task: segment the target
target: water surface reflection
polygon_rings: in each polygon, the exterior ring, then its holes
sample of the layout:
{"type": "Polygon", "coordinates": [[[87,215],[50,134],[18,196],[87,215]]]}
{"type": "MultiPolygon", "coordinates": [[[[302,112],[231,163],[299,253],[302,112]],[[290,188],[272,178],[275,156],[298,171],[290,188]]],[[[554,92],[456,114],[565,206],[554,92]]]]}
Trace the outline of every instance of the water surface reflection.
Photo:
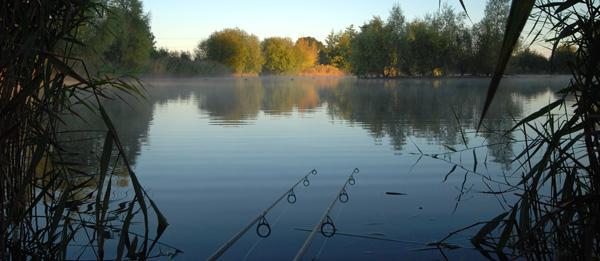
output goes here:
{"type": "MultiPolygon", "coordinates": [[[[464,225],[491,217],[498,209],[495,198],[478,193],[480,185],[476,177],[465,181],[471,189],[463,194],[458,188],[464,181],[462,174],[453,175],[443,182],[449,166],[443,162],[424,158],[415,165],[419,157],[411,154],[420,150],[432,153],[447,151],[447,147],[459,146],[466,140],[470,144],[501,144],[514,137],[489,134],[473,135],[473,127],[479,117],[488,81],[484,79],[406,80],[360,80],[352,78],[306,78],[274,77],[258,78],[149,79],[148,100],[131,101],[126,105],[107,101],[107,106],[126,146],[138,174],[169,220],[170,226],[163,240],[184,250],[183,259],[205,258],[211,254],[294,182],[300,174],[316,167],[320,174],[311,180],[311,186],[294,194],[303,201],[276,207],[268,215],[273,233],[265,240],[255,235],[246,235],[223,256],[228,259],[291,259],[308,234],[302,230],[314,225],[346,178],[348,169],[360,168],[360,184],[352,192],[352,200],[335,208],[331,215],[342,234],[384,237],[390,241],[374,240],[367,237],[340,236],[316,239],[306,256],[319,256],[324,259],[383,259],[401,256],[420,258],[438,253],[413,251],[420,243],[433,241],[464,225]],[[454,211],[458,194],[462,196],[460,208],[454,211]],[[467,131],[463,136],[459,126],[467,131]]],[[[509,129],[513,118],[519,118],[555,98],[553,93],[565,80],[553,78],[511,78],[504,82],[490,111],[486,126],[495,129],[509,129]]],[[[479,158],[486,159],[485,174],[498,176],[509,170],[514,147],[495,145],[476,150],[479,158]]],[[[452,252],[450,257],[474,258],[478,256],[466,250],[452,252]]],[[[101,147],[92,139],[77,145],[84,149],[101,147]]],[[[95,125],[91,115],[87,124],[95,125]]]]}

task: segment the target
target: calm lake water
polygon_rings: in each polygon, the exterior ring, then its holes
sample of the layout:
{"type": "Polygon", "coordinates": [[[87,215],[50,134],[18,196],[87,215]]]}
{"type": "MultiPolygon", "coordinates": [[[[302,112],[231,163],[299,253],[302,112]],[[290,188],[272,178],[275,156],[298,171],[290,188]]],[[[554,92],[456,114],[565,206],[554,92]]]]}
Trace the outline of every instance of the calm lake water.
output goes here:
{"type": "MultiPolygon", "coordinates": [[[[294,257],[309,233],[302,229],[313,229],[354,168],[360,169],[355,185],[347,187],[348,203],[337,202],[330,215],[337,229],[337,234],[329,239],[318,233],[305,257],[329,260],[441,259],[439,250],[421,251],[425,244],[442,238],[450,232],[479,221],[490,219],[502,211],[497,197],[480,193],[487,190],[480,176],[459,169],[444,178],[454,164],[446,161],[460,162],[469,169],[477,168],[476,172],[496,179],[513,171],[510,160],[518,150],[517,146],[485,145],[507,142],[510,138],[486,133],[474,135],[474,127],[480,114],[488,83],[487,79],[405,80],[360,80],[352,78],[306,78],[275,77],[259,78],[147,79],[147,99],[126,105],[109,103],[108,108],[127,148],[139,179],[171,223],[161,241],[184,251],[176,258],[182,260],[205,259],[311,170],[316,168],[318,175],[309,175],[310,186],[299,184],[294,190],[297,200],[293,205],[284,200],[265,216],[273,231],[268,238],[260,238],[253,227],[222,257],[226,260],[287,260],[294,257]],[[479,166],[474,166],[473,149],[439,158],[420,157],[420,152],[434,154],[465,149],[464,139],[475,151],[479,166]]],[[[517,119],[554,100],[554,92],[566,82],[565,78],[550,77],[506,78],[484,125],[502,131],[511,127],[513,118],[517,119]]],[[[468,238],[472,230],[455,236],[450,242],[467,248],[443,252],[451,259],[480,259],[480,255],[469,248],[468,238]]],[[[128,190],[128,179],[115,181],[124,192],[128,190]]]]}

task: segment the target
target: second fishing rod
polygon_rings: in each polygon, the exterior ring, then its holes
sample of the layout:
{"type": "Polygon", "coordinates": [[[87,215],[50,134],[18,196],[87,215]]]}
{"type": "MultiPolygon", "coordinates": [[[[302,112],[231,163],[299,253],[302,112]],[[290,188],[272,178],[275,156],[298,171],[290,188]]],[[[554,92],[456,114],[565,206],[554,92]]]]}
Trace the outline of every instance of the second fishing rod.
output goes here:
{"type": "Polygon", "coordinates": [[[336,233],[336,228],[330,216],[330,213],[335,205],[337,201],[344,203],[348,202],[349,198],[345,188],[349,185],[354,185],[356,181],[355,180],[354,175],[359,174],[359,169],[355,168],[353,172],[349,176],[344,184],[336,196],[336,197],[325,211],[319,221],[311,231],[309,235],[296,255],[293,260],[296,261],[302,260],[303,256],[310,246],[318,230],[326,237],[332,237],[336,233]],[[326,231],[329,226],[330,228],[329,232],[326,231]]]}

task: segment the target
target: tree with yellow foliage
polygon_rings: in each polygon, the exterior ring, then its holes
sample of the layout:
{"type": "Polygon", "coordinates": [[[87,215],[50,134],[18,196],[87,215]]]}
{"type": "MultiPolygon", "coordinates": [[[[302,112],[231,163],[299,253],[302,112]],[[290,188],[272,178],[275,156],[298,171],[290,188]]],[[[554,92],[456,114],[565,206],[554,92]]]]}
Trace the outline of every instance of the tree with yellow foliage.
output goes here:
{"type": "Polygon", "coordinates": [[[300,70],[308,69],[315,66],[317,64],[319,56],[319,48],[316,42],[309,40],[305,38],[299,38],[295,44],[295,51],[297,56],[298,68],[300,70]]]}

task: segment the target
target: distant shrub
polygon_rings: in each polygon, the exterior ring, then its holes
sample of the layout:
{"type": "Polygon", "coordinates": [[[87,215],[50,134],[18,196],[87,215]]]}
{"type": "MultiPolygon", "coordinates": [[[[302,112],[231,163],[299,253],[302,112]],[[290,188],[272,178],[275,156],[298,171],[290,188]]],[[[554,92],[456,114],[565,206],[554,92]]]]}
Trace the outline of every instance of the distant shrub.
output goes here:
{"type": "Polygon", "coordinates": [[[317,65],[310,68],[303,70],[298,74],[301,76],[343,76],[347,74],[333,65],[317,65]]]}
{"type": "Polygon", "coordinates": [[[209,60],[218,62],[227,66],[235,73],[257,73],[261,71],[264,61],[261,51],[261,45],[257,36],[248,33],[238,28],[230,28],[212,33],[206,41],[202,41],[197,48],[196,60],[205,58],[209,60]]]}

